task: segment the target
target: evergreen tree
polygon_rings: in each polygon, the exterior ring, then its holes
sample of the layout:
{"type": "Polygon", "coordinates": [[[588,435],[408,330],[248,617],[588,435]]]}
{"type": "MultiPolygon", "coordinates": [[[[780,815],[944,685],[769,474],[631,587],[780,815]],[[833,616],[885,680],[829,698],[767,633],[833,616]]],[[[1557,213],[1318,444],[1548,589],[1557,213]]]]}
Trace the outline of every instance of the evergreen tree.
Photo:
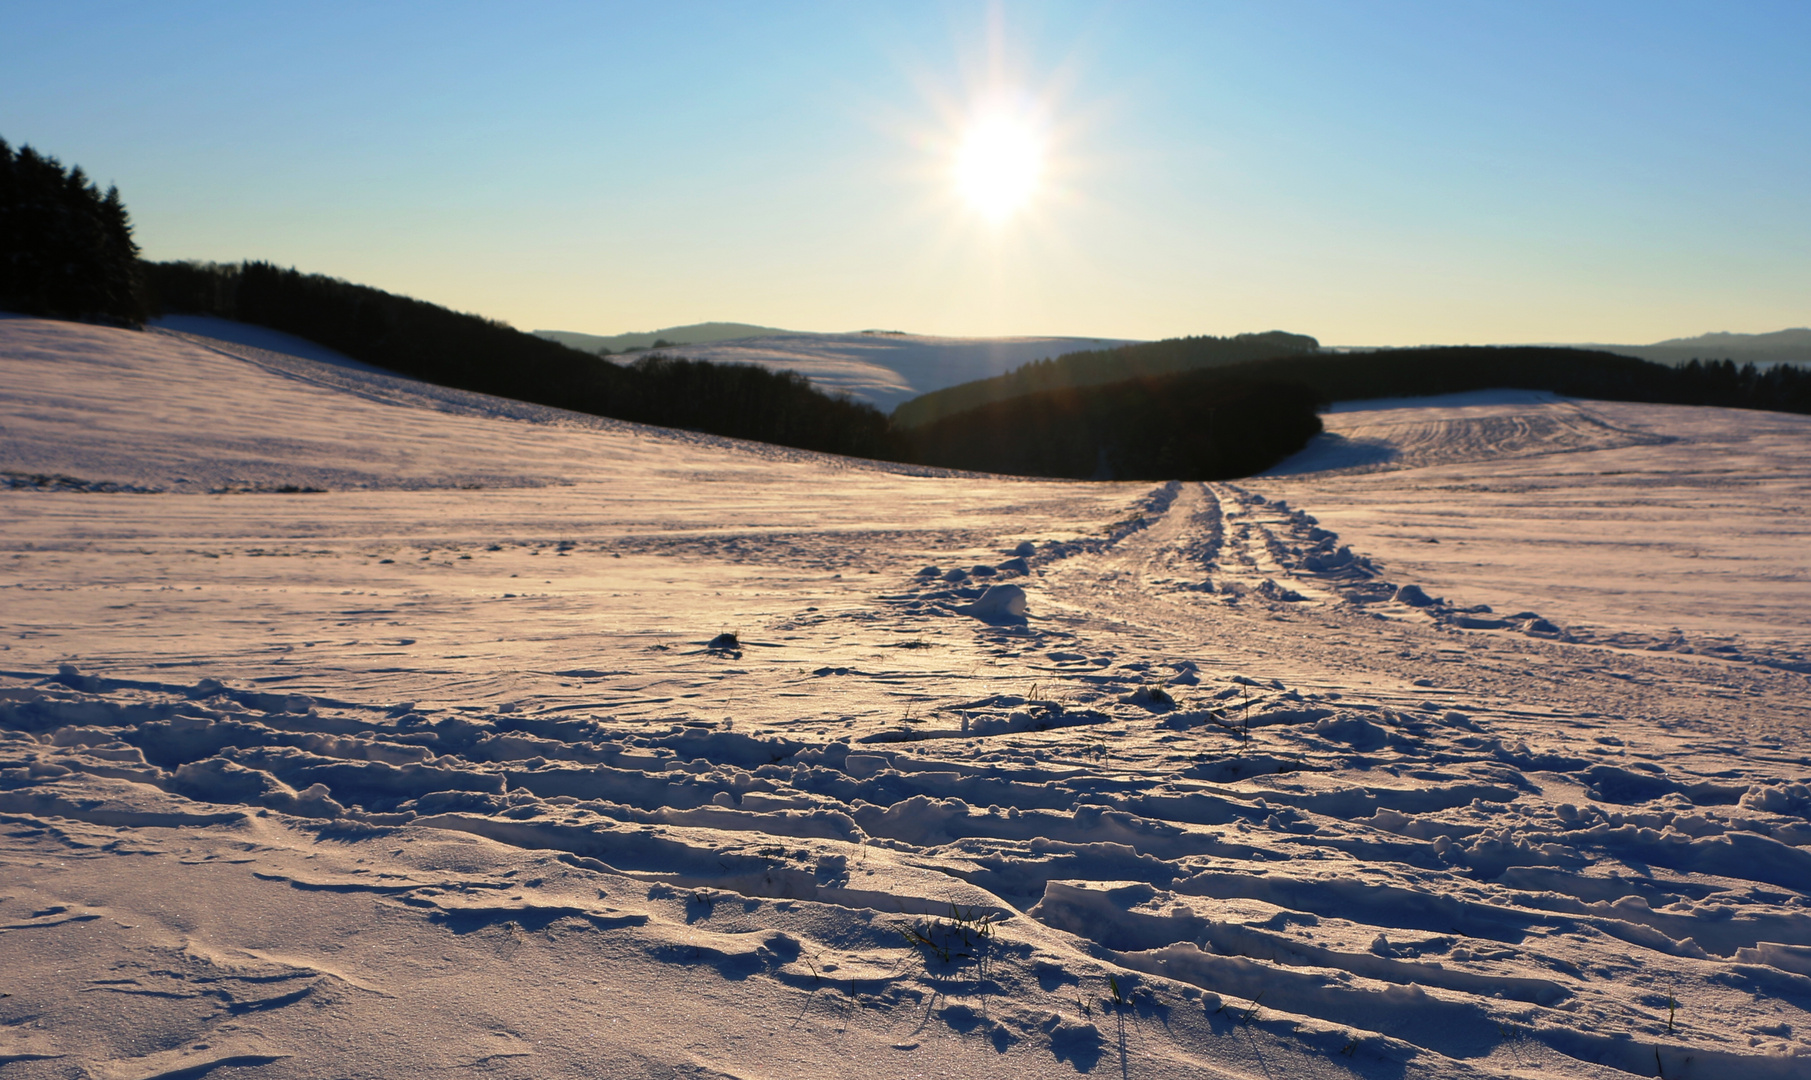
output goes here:
{"type": "Polygon", "coordinates": [[[78,166],[66,170],[57,159],[40,154],[27,145],[15,151],[0,138],[0,308],[58,318],[95,319],[137,326],[145,314],[138,272],[138,252],[127,211],[115,186],[102,193],[78,166]]]}

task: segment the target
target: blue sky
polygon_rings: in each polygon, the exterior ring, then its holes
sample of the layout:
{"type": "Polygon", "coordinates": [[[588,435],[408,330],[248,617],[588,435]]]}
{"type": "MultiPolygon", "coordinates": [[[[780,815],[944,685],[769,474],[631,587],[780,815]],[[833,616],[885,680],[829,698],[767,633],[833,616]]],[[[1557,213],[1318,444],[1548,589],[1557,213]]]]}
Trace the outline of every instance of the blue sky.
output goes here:
{"type": "Polygon", "coordinates": [[[0,138],[29,143],[122,188],[148,258],[268,259],[534,327],[609,333],[729,319],[802,329],[1152,337],[1284,328],[1342,344],[1541,341],[1644,342],[1714,330],[1758,332],[1811,323],[1811,4],[1517,3],[313,4],[0,2],[0,138]],[[950,162],[973,110],[991,100],[1015,101],[1041,132],[1042,177],[1028,204],[1001,222],[980,216],[956,192],[950,162]]]}

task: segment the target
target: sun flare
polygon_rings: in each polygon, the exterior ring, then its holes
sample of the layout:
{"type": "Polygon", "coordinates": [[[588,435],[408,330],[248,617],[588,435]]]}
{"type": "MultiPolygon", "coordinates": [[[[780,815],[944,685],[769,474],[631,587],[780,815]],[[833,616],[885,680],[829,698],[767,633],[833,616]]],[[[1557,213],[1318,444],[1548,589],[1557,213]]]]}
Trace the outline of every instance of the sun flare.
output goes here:
{"type": "Polygon", "coordinates": [[[1044,148],[1038,132],[1029,120],[1002,112],[980,115],[970,123],[959,144],[955,160],[955,185],[966,203],[991,222],[1000,223],[1026,206],[1035,194],[1043,168],[1044,148]]]}

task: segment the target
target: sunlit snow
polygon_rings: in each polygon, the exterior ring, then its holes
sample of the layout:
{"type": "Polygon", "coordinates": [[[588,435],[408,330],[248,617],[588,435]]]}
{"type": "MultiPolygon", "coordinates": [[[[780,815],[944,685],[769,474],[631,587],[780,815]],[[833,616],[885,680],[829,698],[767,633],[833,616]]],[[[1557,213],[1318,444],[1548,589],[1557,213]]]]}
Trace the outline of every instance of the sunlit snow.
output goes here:
{"type": "Polygon", "coordinates": [[[949,475],[590,418],[412,383],[266,338],[220,339],[0,317],[0,1062],[8,1076],[476,1076],[1796,1077],[1811,1074],[1811,629],[1811,417],[1508,396],[1331,412],[1326,435],[1272,474],[1237,483],[1085,484],[949,475]]]}

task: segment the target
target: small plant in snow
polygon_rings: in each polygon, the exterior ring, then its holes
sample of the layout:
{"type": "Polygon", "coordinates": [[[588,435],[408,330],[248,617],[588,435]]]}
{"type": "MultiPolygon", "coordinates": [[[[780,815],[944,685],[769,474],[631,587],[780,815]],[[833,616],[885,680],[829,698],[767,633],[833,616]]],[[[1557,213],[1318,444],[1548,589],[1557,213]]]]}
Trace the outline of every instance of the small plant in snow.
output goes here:
{"type": "Polygon", "coordinates": [[[949,916],[926,921],[921,921],[901,930],[909,948],[918,949],[947,963],[960,959],[974,959],[977,951],[993,938],[998,915],[992,912],[983,912],[978,908],[964,909],[951,902],[949,916]]]}

